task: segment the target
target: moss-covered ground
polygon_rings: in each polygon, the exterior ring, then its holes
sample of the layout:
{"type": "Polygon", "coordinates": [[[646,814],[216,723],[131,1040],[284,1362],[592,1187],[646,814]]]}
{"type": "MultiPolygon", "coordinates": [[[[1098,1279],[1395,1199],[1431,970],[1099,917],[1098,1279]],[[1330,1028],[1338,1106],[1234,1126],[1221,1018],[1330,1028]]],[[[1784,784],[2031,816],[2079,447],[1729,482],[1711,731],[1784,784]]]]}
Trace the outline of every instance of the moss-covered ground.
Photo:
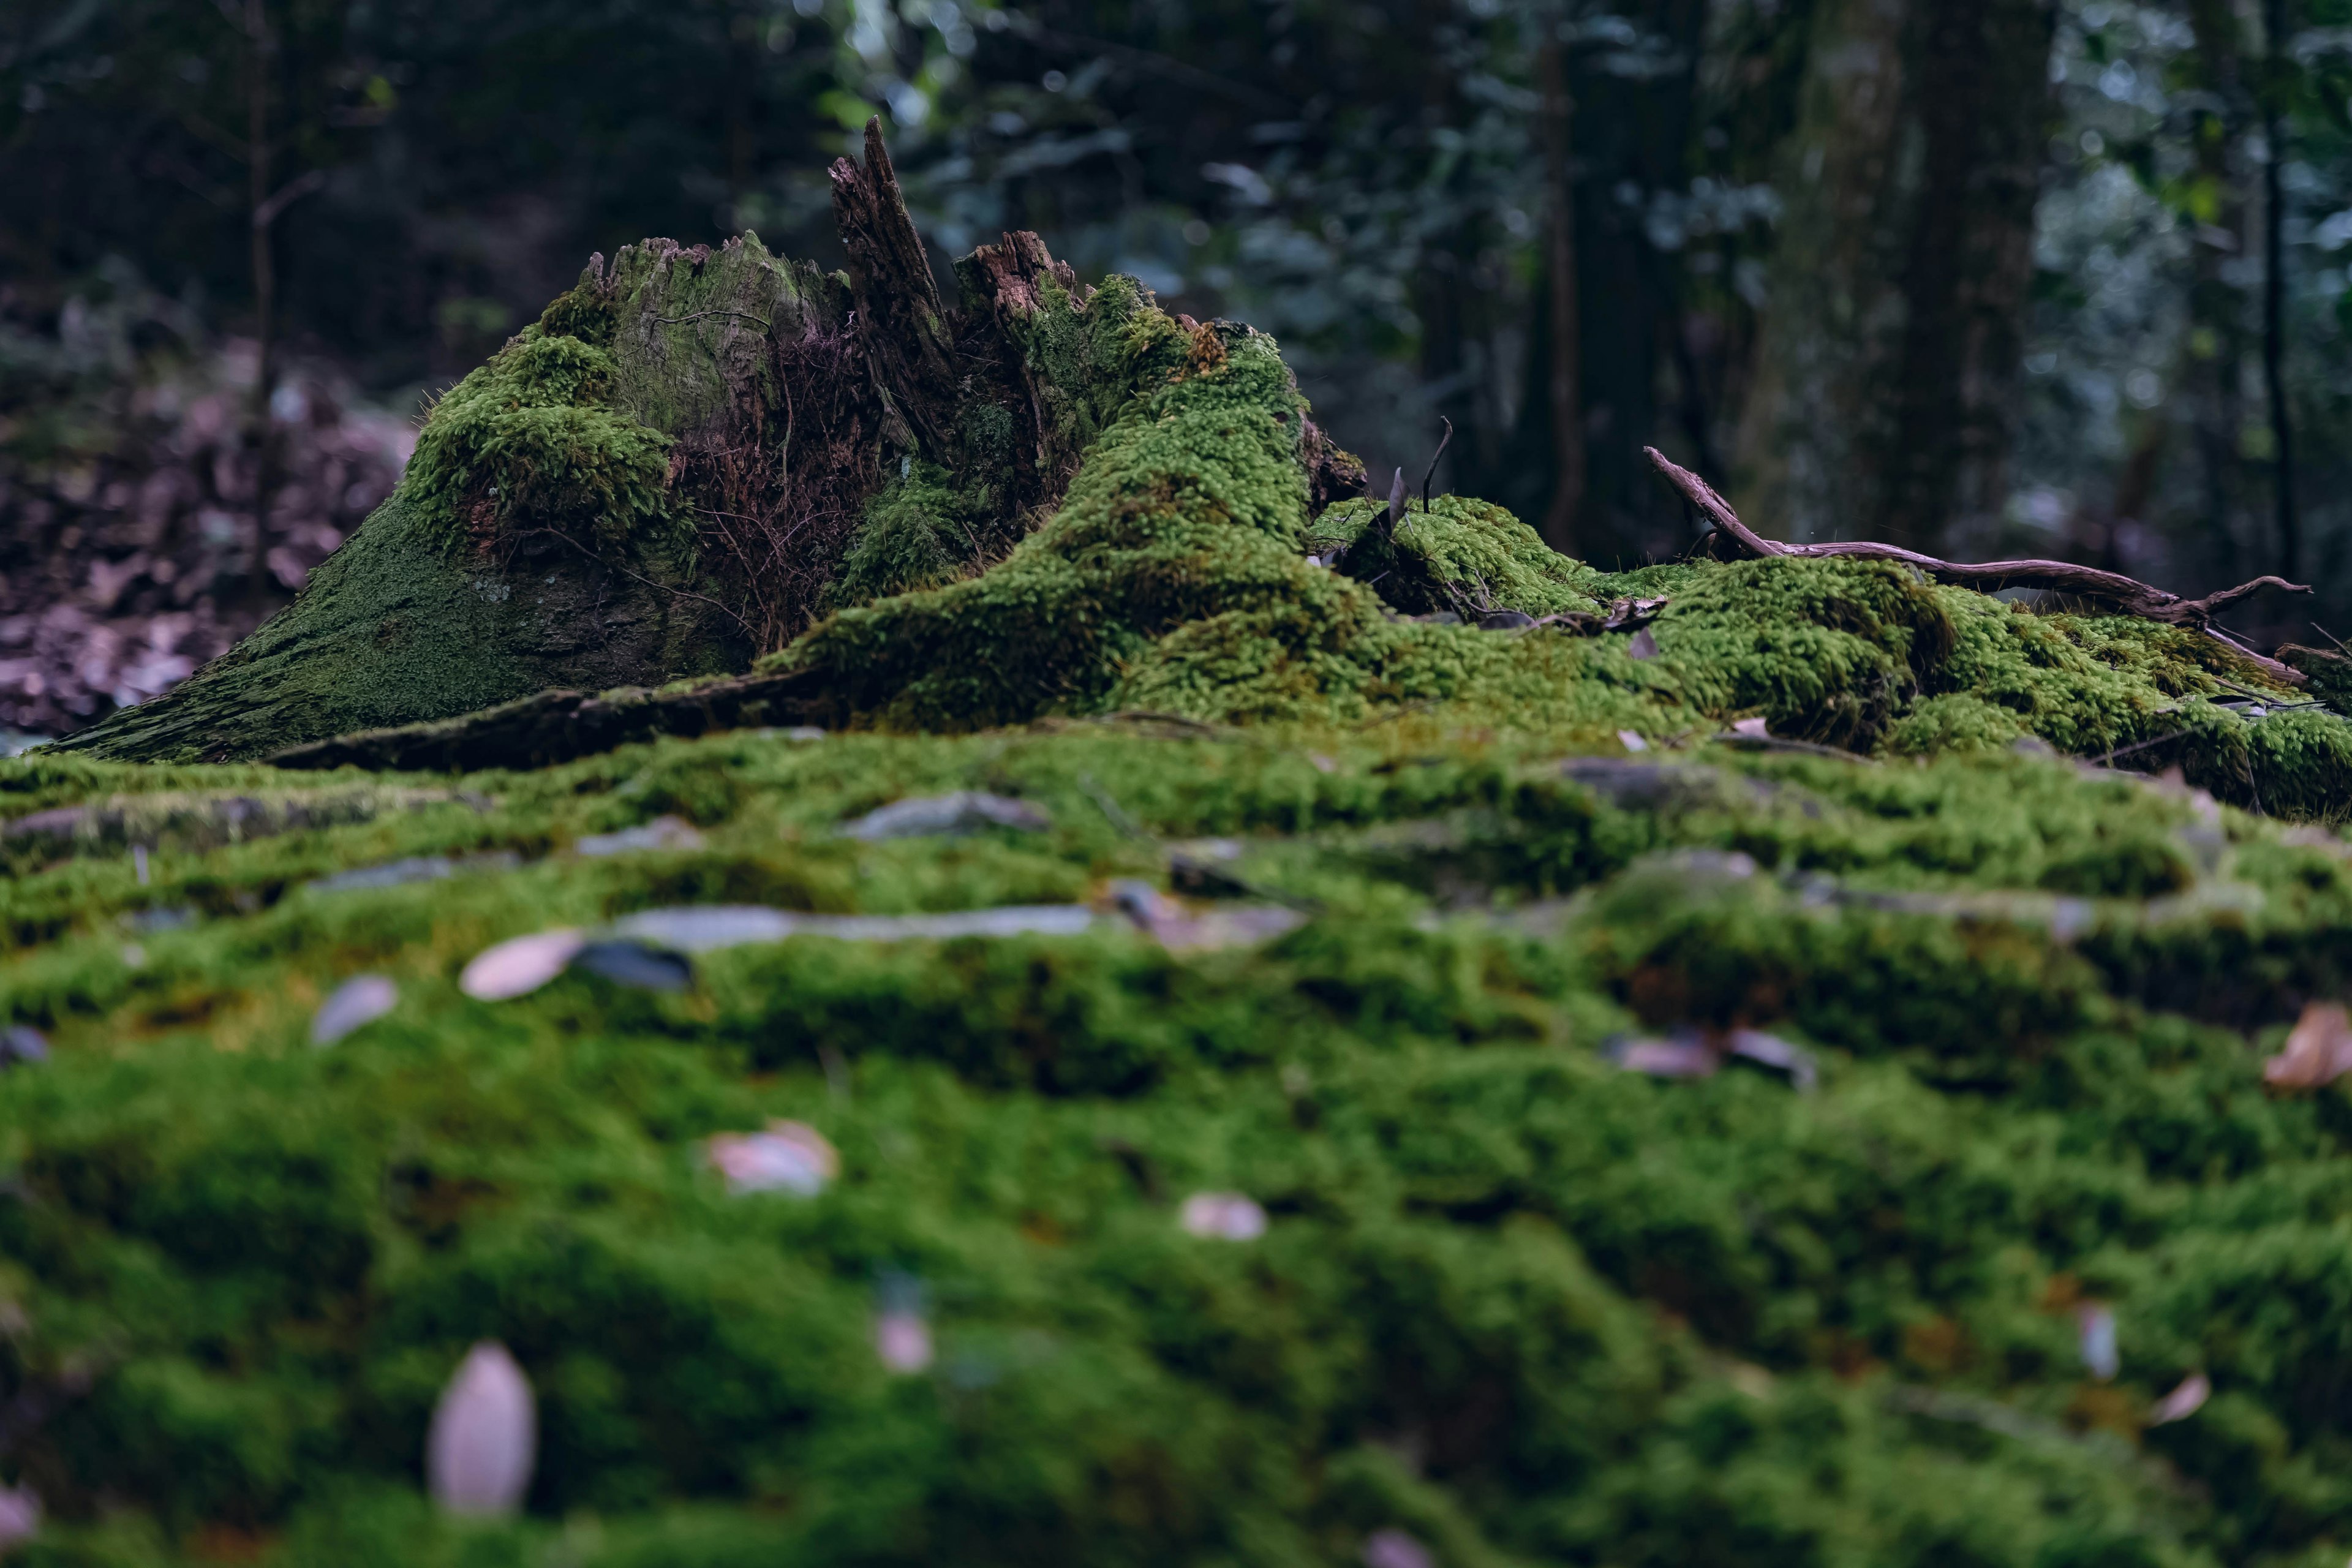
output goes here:
{"type": "MultiPolygon", "coordinates": [[[[636,747],[535,773],[405,780],[27,757],[0,763],[0,1024],[42,1030],[48,1059],[0,1071],[0,1480],[37,1489],[48,1516],[24,1564],[1353,1564],[1375,1531],[1405,1531],[1443,1565],[2338,1565],[2352,1545],[2352,1111],[2344,1089],[2266,1094],[2260,1067],[2307,998],[2341,996],[2352,958],[2352,846],[2166,784],[1992,746],[1932,762],[1590,745],[1423,712],[1355,729],[1061,721],[957,736],[736,734],[636,747]],[[1265,945],[1176,953],[1110,916],[1087,934],[884,943],[802,938],[702,954],[688,991],[639,992],[576,972],[519,1001],[470,1001],[455,979],[499,938],[677,903],[886,913],[1092,900],[1122,877],[1167,887],[1174,846],[1308,919],[1265,945]],[[425,1500],[422,1448],[437,1391],[478,1339],[508,1344],[537,1390],[540,1462],[520,1517],[464,1523],[425,1500]],[[1816,1055],[1817,1089],[1743,1066],[1664,1081],[1612,1065],[1613,1039],[1733,1026],[1769,1029],[1816,1055]],[[777,1116],[813,1123],[842,1154],[823,1195],[730,1194],[703,1146],[777,1116]],[[1022,797],[1052,826],[867,843],[835,829],[889,800],[963,788],[1022,797]],[[319,1002],[356,973],[395,980],[397,1007],[330,1047],[309,1044],[319,1002]],[[877,1359],[870,1321],[881,1300],[922,1304],[938,1352],[925,1371],[892,1373],[877,1359]],[[1269,1216],[1256,1240],[1190,1236],[1178,1213],[1200,1191],[1246,1193],[1269,1216]],[[701,841],[592,858],[577,843],[673,814],[701,841]],[[2078,1351],[2080,1310],[2113,1310],[2120,1366],[2102,1379],[2078,1351]],[[320,878],[436,857],[446,877],[331,890],[320,878]],[[2198,1373],[2212,1396],[2186,1419],[2151,1426],[2156,1400],[2198,1373]]],[[[1871,575],[1885,617],[1931,626],[1940,595],[1871,575]]],[[[1709,601],[1693,588],[1654,626],[1663,666],[1709,601]]],[[[2083,625],[2068,647],[2152,633],[2083,625]]]]}

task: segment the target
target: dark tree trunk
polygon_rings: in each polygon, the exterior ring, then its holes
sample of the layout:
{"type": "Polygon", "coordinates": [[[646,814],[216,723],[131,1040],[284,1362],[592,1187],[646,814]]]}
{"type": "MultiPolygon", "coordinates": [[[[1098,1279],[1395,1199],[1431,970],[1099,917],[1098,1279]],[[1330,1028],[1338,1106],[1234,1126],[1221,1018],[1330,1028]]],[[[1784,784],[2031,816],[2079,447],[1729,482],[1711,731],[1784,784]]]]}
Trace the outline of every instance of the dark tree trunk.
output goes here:
{"type": "Polygon", "coordinates": [[[1556,39],[1542,48],[1539,65],[1543,100],[1547,176],[1551,200],[1546,250],[1547,321],[1549,330],[1544,363],[1556,476],[1539,531],[1554,549],[1575,556],[1591,553],[1578,537],[1586,482],[1583,416],[1580,383],[1581,367],[1575,202],[1571,153],[1571,102],[1567,92],[1564,48],[1556,39]]]}
{"type": "Polygon", "coordinates": [[[2190,0],[2188,13],[2197,47],[2189,58],[2201,104],[2192,110],[2191,144],[2196,153],[2197,187],[2218,193],[2218,206],[2197,214],[2188,300],[2189,325],[2182,380],[2182,402],[2191,423],[2202,513],[2200,531],[2207,562],[2242,559],[2257,548],[2259,524],[2247,505],[2246,461],[2241,448],[2246,418],[2245,366],[2251,346],[2245,326],[2245,290],[2229,276],[2226,264],[2252,244],[2251,215],[2241,194],[2244,136],[2251,121],[2238,17],[2228,0],[2190,0]]]}
{"type": "Polygon", "coordinates": [[[2279,108],[2286,86],[2288,24],[2286,0],[2263,0],[2266,71],[2263,98],[2263,122],[2265,151],[2263,190],[2264,288],[2263,306],[2263,352],[2266,397],[2273,443],[2273,494],[2279,573],[2291,578],[2298,574],[2301,542],[2295,490],[2294,430],[2284,376],[2284,196],[2281,174],[2287,127],[2279,108]]]}
{"type": "Polygon", "coordinates": [[[1557,85],[1549,79],[1550,61],[1538,60],[1550,205],[1521,406],[1506,462],[1479,492],[1542,521],[1548,542],[1575,555],[1604,563],[1626,563],[1676,548],[1687,538],[1678,511],[1651,478],[1640,452],[1659,436],[1661,376],[1681,326],[1672,278],[1679,260],[1649,233],[1642,203],[1623,200],[1628,186],[1643,195],[1687,190],[1690,170],[1687,154],[1705,9],[1696,0],[1648,0],[1628,18],[1684,66],[1664,76],[1632,79],[1580,66],[1577,55],[1562,50],[1557,85]],[[1556,531],[1572,510],[1573,534],[1556,531]]]}
{"type": "Polygon", "coordinates": [[[2055,15],[2048,0],[1825,0],[1814,13],[1802,109],[1779,181],[1785,202],[1752,393],[1740,432],[1744,509],[1762,525],[1800,540],[1868,538],[1932,547],[1958,527],[1994,517],[2003,498],[2041,152],[2051,113],[2047,66],[2055,15]]]}

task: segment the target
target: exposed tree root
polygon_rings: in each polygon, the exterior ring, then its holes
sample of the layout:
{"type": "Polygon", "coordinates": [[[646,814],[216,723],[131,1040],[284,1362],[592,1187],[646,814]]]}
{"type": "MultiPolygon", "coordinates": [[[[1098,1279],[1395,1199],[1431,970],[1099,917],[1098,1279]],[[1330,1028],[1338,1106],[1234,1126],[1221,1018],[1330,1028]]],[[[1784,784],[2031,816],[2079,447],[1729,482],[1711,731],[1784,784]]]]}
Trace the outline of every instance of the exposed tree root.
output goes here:
{"type": "Polygon", "coordinates": [[[286,749],[267,758],[272,765],[292,769],[329,769],[349,765],[370,770],[435,772],[536,768],[664,735],[693,736],[715,731],[800,720],[814,682],[807,670],[719,679],[661,690],[625,689],[600,693],[552,690],[447,721],[355,732],[286,749]]]}
{"type": "Polygon", "coordinates": [[[2037,588],[2096,600],[2135,616],[2199,630],[2226,644],[2284,685],[2303,685],[2308,679],[2301,671],[2247,648],[2210,624],[2213,616],[2266,588],[2307,595],[2312,589],[2270,574],[2197,599],[2187,599],[2115,573],[2054,560],[2032,559],[1979,563],[1952,563],[1895,546],[1866,542],[1796,545],[1768,540],[1754,532],[1706,481],[1650,447],[1644,450],[1656,469],[1742,552],[1749,556],[1845,557],[1895,561],[1914,566],[1937,582],[1986,593],[2014,587],[2037,588]]]}

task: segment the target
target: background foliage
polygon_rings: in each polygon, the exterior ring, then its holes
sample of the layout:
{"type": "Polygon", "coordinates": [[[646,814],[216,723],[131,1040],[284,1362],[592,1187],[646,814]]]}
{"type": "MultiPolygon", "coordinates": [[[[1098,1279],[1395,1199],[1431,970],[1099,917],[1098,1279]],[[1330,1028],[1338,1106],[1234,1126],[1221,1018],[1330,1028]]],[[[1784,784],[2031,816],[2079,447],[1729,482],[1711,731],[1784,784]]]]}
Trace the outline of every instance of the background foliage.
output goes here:
{"type": "MultiPolygon", "coordinates": [[[[1874,278],[1839,270],[1853,213],[1900,205],[1853,170],[1860,131],[1836,75],[1871,40],[1830,0],[606,0],[589,7],[521,0],[24,0],[0,16],[0,531],[19,564],[69,559],[75,584],[149,545],[76,531],[76,477],[121,451],[109,395],[255,337],[264,262],[278,342],[263,370],[340,405],[357,393],[404,413],[463,374],[568,283],[588,254],[656,233],[692,244],[752,226],[777,250],[835,260],[823,170],[870,113],[884,114],[921,223],[944,259],[1008,226],[1034,226],[1084,274],[1130,271],[1182,310],[1242,317],[1280,336],[1328,425],[1376,470],[1422,467],[1444,415],[1457,429],[1443,480],[1510,507],[1579,555],[1621,563],[1681,550],[1690,526],[1638,460],[1647,442],[1738,482],[1768,529],[1918,536],[1958,552],[2022,550],[2095,561],[2198,591],[2271,569],[2319,582],[2319,601],[2258,604],[2245,624],[2273,639],[2352,617],[2352,521],[2343,503],[2352,200],[2352,18],[2340,0],[2073,0],[1999,13],[1992,0],[1914,0],[1889,12],[1911,30],[1863,80],[1934,132],[1936,61],[2007,54],[2032,79],[1970,110],[2026,133],[2031,287],[1952,327],[2015,346],[1958,370],[1915,353],[1863,389],[1867,406],[1968,381],[1990,446],[1978,466],[1811,519],[1755,477],[1793,460],[1835,472],[1916,437],[1775,403],[1789,353],[1834,342],[1869,301],[1931,321],[1916,257],[1874,278]],[[1575,341],[1563,350],[1550,249],[1559,212],[1572,214],[1575,341]],[[1583,475],[1570,499],[1554,370],[1566,355],[1583,475]],[[108,309],[144,322],[105,354],[79,344],[75,324],[108,309]]],[[[304,443],[284,404],[245,429],[250,476],[221,486],[220,511],[248,531],[162,586],[131,571],[107,613],[222,605],[215,639],[248,625],[291,587],[261,563],[303,526],[272,498],[304,443]]],[[[68,710],[16,702],[0,722],[65,728],[116,701],[121,660],[68,710]]],[[[66,590],[0,608],[0,662],[66,590]]],[[[1998,217],[1968,210],[1969,245],[2006,244],[1998,217]]],[[[405,455],[394,436],[376,443],[375,486],[405,455]]]]}

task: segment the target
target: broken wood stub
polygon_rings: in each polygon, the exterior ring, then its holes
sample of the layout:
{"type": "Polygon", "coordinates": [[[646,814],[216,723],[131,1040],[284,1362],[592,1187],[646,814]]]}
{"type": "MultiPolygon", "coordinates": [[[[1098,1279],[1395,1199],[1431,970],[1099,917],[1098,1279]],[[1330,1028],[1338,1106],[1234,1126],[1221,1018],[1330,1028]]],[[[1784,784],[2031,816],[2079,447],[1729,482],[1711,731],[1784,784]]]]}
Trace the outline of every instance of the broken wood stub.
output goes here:
{"type": "Polygon", "coordinates": [[[878,379],[926,454],[937,462],[952,458],[961,380],[953,338],[923,244],[909,217],[877,118],[866,124],[864,169],[846,158],[836,160],[830,171],[835,222],[847,252],[859,335],[878,379]]]}

